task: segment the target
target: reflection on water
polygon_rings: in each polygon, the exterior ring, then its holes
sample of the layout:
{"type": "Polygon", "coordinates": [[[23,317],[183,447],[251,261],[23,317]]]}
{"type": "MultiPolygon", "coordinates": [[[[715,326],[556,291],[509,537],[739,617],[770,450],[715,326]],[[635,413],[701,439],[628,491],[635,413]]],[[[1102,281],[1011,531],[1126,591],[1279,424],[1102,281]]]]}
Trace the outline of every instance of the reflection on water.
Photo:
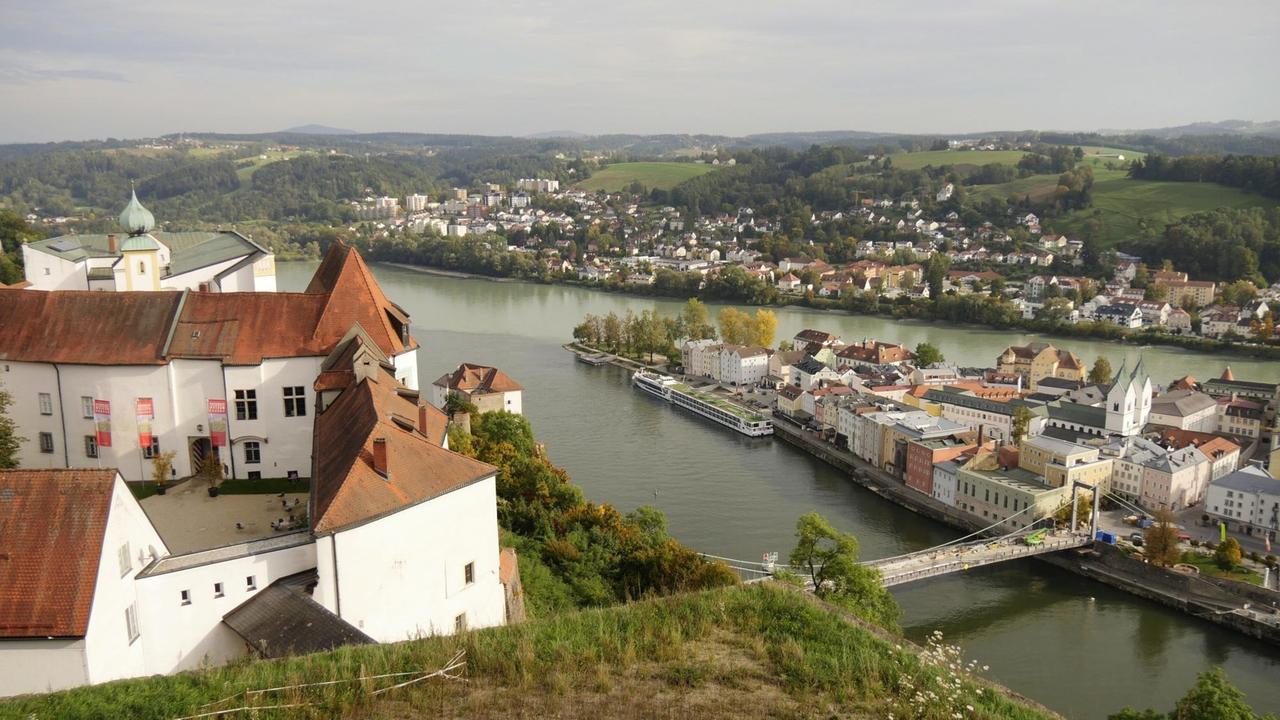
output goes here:
{"type": "MultiPolygon", "coordinates": [[[[560,287],[447,279],[379,267],[374,270],[390,297],[410,312],[420,345],[420,378],[424,386],[462,360],[497,365],[526,387],[524,409],[554,462],[565,467],[591,500],[611,503],[626,511],[650,503],[666,513],[672,534],[692,547],[714,554],[753,560],[769,550],[786,554],[794,543],[794,522],[803,513],[817,509],[839,528],[857,534],[866,559],[930,547],[959,534],[924,519],[861,488],[825,464],[779,441],[746,438],[632,390],[624,370],[579,364],[559,347],[583,314],[659,306],[670,312],[678,305],[560,287]]],[[[896,588],[908,637],[919,642],[935,628],[963,646],[967,656],[991,666],[989,676],[1073,718],[1101,718],[1125,705],[1169,709],[1204,668],[1221,664],[1258,710],[1280,708],[1280,651],[1042,563],[1018,561],[896,588]]],[[[856,339],[866,335],[908,342],[934,341],[955,361],[987,365],[1012,337],[997,333],[794,310],[779,311],[780,337],[812,324],[856,339]]],[[[1224,359],[1152,348],[1143,357],[1156,377],[1218,375],[1224,359]]],[[[1122,354],[1134,358],[1137,349],[1071,341],[1063,343],[1089,361],[1103,350],[1117,366],[1122,354]]],[[[304,288],[314,265],[282,263],[278,271],[281,289],[304,288]]],[[[1231,359],[1236,376],[1277,379],[1277,366],[1231,359]]]]}

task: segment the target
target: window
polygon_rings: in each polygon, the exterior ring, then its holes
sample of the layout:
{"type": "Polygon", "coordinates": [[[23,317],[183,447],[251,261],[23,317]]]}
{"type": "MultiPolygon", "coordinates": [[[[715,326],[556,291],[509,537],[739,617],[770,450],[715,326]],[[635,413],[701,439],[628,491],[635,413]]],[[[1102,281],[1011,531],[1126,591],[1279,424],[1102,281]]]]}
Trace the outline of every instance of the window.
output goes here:
{"type": "Polygon", "coordinates": [[[40,451],[43,453],[53,453],[54,451],[53,437],[51,433],[45,432],[40,432],[38,436],[40,451]]]}
{"type": "Polygon", "coordinates": [[[257,589],[255,576],[246,576],[246,590],[252,591],[257,589]]]}
{"type": "Polygon", "coordinates": [[[256,390],[250,389],[243,390],[235,390],[235,407],[237,420],[253,420],[257,419],[256,390]]]}
{"type": "Polygon", "coordinates": [[[151,444],[147,447],[143,448],[143,457],[149,459],[154,459],[160,455],[160,446],[158,436],[153,435],[151,439],[151,444]]]}
{"type": "Polygon", "coordinates": [[[120,573],[122,577],[128,574],[132,569],[132,563],[129,543],[126,542],[118,548],[118,555],[120,566],[120,573]]]}
{"type": "Polygon", "coordinates": [[[224,588],[223,583],[219,582],[215,582],[213,587],[214,591],[214,598],[220,598],[224,597],[224,588]]]}
{"type": "Polygon", "coordinates": [[[464,612],[455,617],[455,632],[460,633],[466,631],[467,627],[467,620],[466,613],[464,612]]]}
{"type": "Polygon", "coordinates": [[[185,606],[191,604],[191,599],[190,590],[185,589],[180,591],[180,604],[185,606]]]}
{"type": "Polygon", "coordinates": [[[261,471],[249,471],[247,474],[249,480],[261,480],[261,471]]]}
{"type": "Polygon", "coordinates": [[[464,581],[466,585],[473,584],[475,580],[474,571],[474,562],[469,562],[464,567],[464,581]]]}
{"type": "Polygon", "coordinates": [[[260,464],[260,443],[253,441],[248,441],[244,443],[244,455],[246,464],[260,464]]]}
{"type": "Polygon", "coordinates": [[[85,456],[89,458],[98,458],[99,456],[97,443],[95,435],[84,435],[85,456]]]}
{"type": "Polygon", "coordinates": [[[146,274],[146,266],[145,262],[140,261],[138,265],[138,274],[146,274]]]}
{"type": "Polygon", "coordinates": [[[130,604],[125,611],[126,626],[127,630],[129,643],[132,644],[140,635],[140,630],[138,624],[136,608],[136,604],[130,604]]]}
{"type": "Polygon", "coordinates": [[[40,414],[45,415],[52,415],[53,411],[52,406],[52,399],[50,393],[38,393],[40,414]]]}
{"type": "Polygon", "coordinates": [[[93,398],[88,396],[81,396],[82,410],[82,416],[87,419],[92,419],[94,416],[93,398]]]}
{"type": "Polygon", "coordinates": [[[306,415],[306,404],[304,386],[287,386],[283,388],[284,402],[284,413],[286,417],[301,417],[306,415]]]}

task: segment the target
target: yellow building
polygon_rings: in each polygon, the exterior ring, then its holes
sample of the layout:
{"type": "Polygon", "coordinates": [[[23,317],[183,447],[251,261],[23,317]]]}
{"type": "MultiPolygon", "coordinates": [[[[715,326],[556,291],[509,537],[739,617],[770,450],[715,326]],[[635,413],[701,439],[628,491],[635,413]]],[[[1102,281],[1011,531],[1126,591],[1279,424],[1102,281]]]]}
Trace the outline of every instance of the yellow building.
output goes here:
{"type": "Polygon", "coordinates": [[[1071,486],[1051,487],[1038,475],[1022,468],[1001,468],[996,453],[982,452],[957,472],[956,504],[959,508],[987,521],[1002,520],[1005,527],[1011,530],[1026,527],[1038,520],[1048,517],[1071,500],[1071,486]]]}
{"type": "Polygon", "coordinates": [[[1085,366],[1078,356],[1068,351],[1059,349],[1049,344],[1036,342],[1023,346],[1010,346],[997,357],[997,372],[1023,375],[1027,380],[1027,389],[1035,390],[1038,382],[1047,377],[1052,377],[1083,382],[1086,376],[1085,366]]]}
{"type": "Polygon", "coordinates": [[[1210,281],[1170,280],[1156,283],[1167,288],[1167,302],[1174,307],[1183,307],[1189,301],[1196,307],[1203,307],[1211,304],[1214,300],[1216,293],[1216,284],[1210,281]]]}
{"type": "Polygon", "coordinates": [[[1101,489],[1104,493],[1110,490],[1114,462],[1112,458],[1102,458],[1098,448],[1084,446],[1043,435],[1023,440],[1019,452],[1019,467],[1044,478],[1045,483],[1052,487],[1069,487],[1077,482],[1101,489]]]}

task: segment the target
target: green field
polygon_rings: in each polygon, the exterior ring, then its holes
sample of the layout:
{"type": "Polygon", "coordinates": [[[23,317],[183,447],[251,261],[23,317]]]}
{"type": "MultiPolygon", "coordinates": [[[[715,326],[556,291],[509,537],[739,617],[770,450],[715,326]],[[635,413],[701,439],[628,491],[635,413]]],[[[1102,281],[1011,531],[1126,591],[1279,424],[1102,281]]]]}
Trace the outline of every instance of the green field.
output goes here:
{"type": "Polygon", "coordinates": [[[294,158],[302,155],[304,151],[295,150],[286,152],[272,151],[237,161],[237,175],[242,183],[249,180],[257,169],[271,163],[294,158]]]}
{"type": "MultiPolygon", "coordinates": [[[[1276,205],[1276,201],[1236,189],[1211,183],[1188,183],[1136,180],[1128,178],[1125,170],[1110,170],[1095,165],[1094,173],[1093,206],[1049,222],[1054,231],[1071,235],[1079,232],[1089,218],[1098,217],[1103,223],[1103,236],[1109,245],[1135,238],[1143,234],[1160,233],[1165,225],[1187,215],[1223,207],[1242,208],[1258,206],[1269,207],[1276,205]]],[[[1033,201],[1044,200],[1051,195],[1057,184],[1058,174],[1028,176],[1008,183],[968,188],[969,197],[976,200],[985,197],[1005,198],[1012,194],[1029,195],[1033,201]]]]}
{"type": "Polygon", "coordinates": [[[609,165],[596,172],[590,177],[576,184],[578,188],[589,191],[617,192],[634,182],[639,182],[648,189],[659,189],[668,190],[680,183],[715,170],[718,166],[706,164],[675,162],[628,162],[609,165]]]}

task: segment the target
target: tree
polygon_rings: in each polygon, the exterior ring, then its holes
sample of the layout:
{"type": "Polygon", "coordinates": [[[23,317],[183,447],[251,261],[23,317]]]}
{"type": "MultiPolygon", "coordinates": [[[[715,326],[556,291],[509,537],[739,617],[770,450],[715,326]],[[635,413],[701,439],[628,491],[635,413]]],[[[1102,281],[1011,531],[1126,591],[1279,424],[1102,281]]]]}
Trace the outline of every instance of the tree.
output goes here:
{"type": "Polygon", "coordinates": [[[887,628],[896,628],[901,611],[895,600],[882,585],[879,572],[858,564],[858,542],[854,535],[837,531],[818,513],[812,512],[798,518],[796,529],[797,544],[791,553],[789,560],[792,566],[805,574],[812,583],[817,596],[837,604],[867,620],[887,628]]]}
{"type": "Polygon", "coordinates": [[[1028,433],[1032,417],[1031,411],[1024,405],[1019,405],[1014,410],[1011,417],[1011,430],[1010,434],[1015,446],[1020,446],[1022,440],[1028,433]]]}
{"type": "Polygon", "coordinates": [[[733,307],[725,307],[718,313],[718,320],[720,328],[720,336],[724,343],[735,345],[746,345],[749,332],[748,326],[752,321],[748,314],[733,307]]]}
{"type": "Polygon", "coordinates": [[[153,459],[153,468],[152,479],[158,485],[163,486],[169,479],[173,468],[176,455],[176,451],[170,451],[157,454],[153,459]]]}
{"type": "Polygon", "coordinates": [[[679,318],[680,330],[683,336],[691,340],[714,339],[716,332],[715,327],[710,322],[709,312],[705,304],[697,298],[690,298],[683,307],[679,318]]]}
{"type": "Polygon", "coordinates": [[[22,442],[27,438],[19,436],[15,422],[8,416],[8,409],[12,403],[12,396],[0,385],[0,469],[10,469],[18,467],[18,454],[22,442]]]}
{"type": "Polygon", "coordinates": [[[949,267],[949,259],[943,253],[934,253],[929,260],[926,272],[926,279],[931,299],[936,306],[943,293],[944,283],[949,267]]]}
{"type": "Polygon", "coordinates": [[[1096,359],[1088,377],[1089,382],[1098,385],[1103,385],[1111,382],[1113,373],[1112,367],[1106,357],[1099,355],[1096,359]]]}
{"type": "Polygon", "coordinates": [[[1214,559],[1219,568],[1226,570],[1231,570],[1238,566],[1242,559],[1242,551],[1238,541],[1234,538],[1228,537],[1227,540],[1219,544],[1214,554],[1214,559]]]}
{"type": "Polygon", "coordinates": [[[944,362],[945,358],[941,350],[936,346],[931,343],[925,342],[921,342],[915,347],[916,363],[922,367],[926,367],[944,362]]]}
{"type": "Polygon", "coordinates": [[[744,344],[766,348],[772,346],[777,326],[776,314],[771,310],[758,307],[747,326],[747,340],[744,344]]]}
{"type": "Polygon", "coordinates": [[[1109,716],[1108,720],[1176,720],[1275,720],[1273,715],[1259,716],[1244,702],[1244,694],[1230,682],[1221,667],[1215,667],[1198,675],[1196,682],[1177,703],[1174,709],[1166,715],[1150,709],[1143,711],[1127,708],[1109,716]]]}
{"type": "Polygon", "coordinates": [[[1177,530],[1173,513],[1165,508],[1155,512],[1156,522],[1147,528],[1144,533],[1144,551],[1148,559],[1152,562],[1167,567],[1179,561],[1180,555],[1178,544],[1177,530]]]}

